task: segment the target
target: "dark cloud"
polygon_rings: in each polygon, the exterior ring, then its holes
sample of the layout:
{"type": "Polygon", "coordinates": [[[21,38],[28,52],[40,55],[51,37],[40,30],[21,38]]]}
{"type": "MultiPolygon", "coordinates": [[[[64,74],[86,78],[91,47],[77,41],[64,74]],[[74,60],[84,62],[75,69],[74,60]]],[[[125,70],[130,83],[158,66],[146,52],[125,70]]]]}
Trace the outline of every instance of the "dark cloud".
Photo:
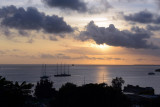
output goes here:
{"type": "Polygon", "coordinates": [[[138,13],[127,15],[129,16],[124,16],[124,17],[127,21],[131,21],[143,23],[150,23],[154,21],[154,19],[153,21],[154,15],[150,12],[146,10],[144,11],[142,11],[138,13]]]}
{"type": "Polygon", "coordinates": [[[0,17],[2,18],[2,20],[1,24],[4,26],[17,29],[20,30],[38,30],[43,29],[45,32],[50,33],[68,33],[73,31],[72,27],[65,22],[62,17],[59,17],[55,15],[51,16],[48,16],[43,13],[39,12],[36,8],[30,7],[26,8],[28,9],[26,10],[23,8],[17,8],[14,6],[7,6],[9,7],[4,7],[0,9],[0,13],[2,13],[0,17]],[[10,11],[12,10],[12,7],[14,11],[10,11]]]}
{"type": "Polygon", "coordinates": [[[11,16],[9,16],[3,19],[2,21],[2,25],[4,25],[12,28],[21,29],[33,30],[37,30],[41,29],[43,20],[43,17],[45,17],[45,15],[39,12],[38,11],[36,8],[29,7],[26,11],[22,8],[20,8],[11,16]]]}
{"type": "Polygon", "coordinates": [[[151,31],[159,31],[160,30],[160,26],[153,25],[155,26],[151,25],[147,25],[146,29],[147,29],[151,31]]]}
{"type": "Polygon", "coordinates": [[[125,20],[129,21],[142,23],[147,24],[149,23],[160,24],[160,16],[156,14],[152,13],[147,10],[145,10],[134,14],[126,15],[123,16],[125,20]]]}
{"type": "Polygon", "coordinates": [[[42,0],[44,3],[51,7],[58,7],[62,9],[68,9],[75,10],[79,12],[86,12],[87,10],[87,5],[86,7],[87,4],[81,0],[42,0]]]}
{"type": "Polygon", "coordinates": [[[84,0],[42,0],[42,2],[43,2],[50,7],[54,7],[62,9],[64,11],[69,10],[67,9],[75,11],[82,13],[87,13],[91,14],[100,13],[108,11],[108,9],[112,8],[112,7],[107,0],[102,0],[94,1],[94,3],[92,2],[84,2],[84,0]]]}
{"type": "Polygon", "coordinates": [[[63,18],[61,17],[55,16],[57,15],[52,15],[54,16],[47,16],[44,18],[43,25],[43,29],[48,33],[56,33],[67,32],[71,32],[74,30],[68,25],[67,24],[67,23],[63,21],[63,18]]]}
{"type": "Polygon", "coordinates": [[[78,39],[82,41],[93,40],[98,44],[106,44],[112,46],[119,46],[129,48],[133,48],[140,49],[138,48],[153,49],[157,48],[159,47],[155,46],[151,43],[150,44],[147,42],[147,38],[148,40],[152,34],[151,32],[144,29],[141,29],[137,27],[133,28],[132,27],[132,31],[124,30],[122,31],[118,30],[112,23],[108,28],[100,27],[96,26],[92,20],[86,27],[86,30],[81,32],[79,36],[78,35],[78,39]]]}
{"type": "Polygon", "coordinates": [[[15,6],[11,5],[11,6],[2,7],[0,10],[0,18],[9,17],[7,16],[12,15],[18,11],[18,10],[15,6]]]}

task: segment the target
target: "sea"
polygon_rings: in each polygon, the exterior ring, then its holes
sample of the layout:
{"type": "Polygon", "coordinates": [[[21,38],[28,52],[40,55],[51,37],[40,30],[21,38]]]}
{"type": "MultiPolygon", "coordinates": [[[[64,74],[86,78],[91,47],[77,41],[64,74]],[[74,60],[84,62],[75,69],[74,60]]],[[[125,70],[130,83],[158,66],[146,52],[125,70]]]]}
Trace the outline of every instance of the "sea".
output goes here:
{"type": "MultiPolygon", "coordinates": [[[[155,69],[159,69],[160,65],[69,65],[69,73],[72,75],[68,77],[54,77],[55,74],[57,74],[57,69],[57,65],[48,64],[47,66],[46,64],[46,75],[50,76],[50,80],[54,82],[53,87],[57,89],[57,90],[63,85],[68,82],[73,83],[79,86],[90,83],[106,83],[109,85],[111,85],[112,78],[113,79],[117,77],[122,77],[126,83],[122,86],[125,86],[129,84],[132,85],[138,85],[142,87],[153,87],[155,90],[155,94],[160,94],[160,72],[155,72],[155,69]],[[153,72],[156,74],[154,75],[148,75],[149,72],[153,72]]],[[[36,85],[37,82],[40,81],[40,77],[44,75],[44,70],[42,65],[40,64],[16,64],[12,65],[8,64],[7,65],[3,64],[4,65],[0,65],[0,75],[6,78],[6,79],[14,82],[17,81],[20,83],[24,81],[28,82],[26,83],[31,83],[36,85]]],[[[59,64],[59,70],[58,72],[68,72],[68,68],[67,65],[62,67],[59,64]]]]}

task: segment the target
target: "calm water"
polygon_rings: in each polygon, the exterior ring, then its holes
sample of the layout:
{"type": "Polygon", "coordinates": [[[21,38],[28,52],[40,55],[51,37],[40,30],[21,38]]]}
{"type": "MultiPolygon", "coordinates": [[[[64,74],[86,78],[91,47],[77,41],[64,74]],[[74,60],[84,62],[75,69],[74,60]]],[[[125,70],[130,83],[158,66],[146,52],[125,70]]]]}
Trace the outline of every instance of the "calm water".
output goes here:
{"type": "MultiPolygon", "coordinates": [[[[61,85],[67,82],[71,82],[77,84],[77,85],[81,85],[85,83],[100,83],[105,82],[109,85],[111,85],[111,82],[113,78],[118,77],[122,77],[125,81],[125,85],[129,84],[142,86],[145,87],[152,87],[155,89],[155,93],[158,94],[160,94],[160,73],[156,72],[156,74],[154,75],[148,75],[148,72],[154,72],[155,69],[160,68],[160,66],[121,66],[97,65],[77,65],[70,67],[70,73],[73,75],[70,77],[55,77],[52,75],[56,74],[56,65],[47,65],[47,75],[51,75],[51,79],[54,83],[54,87],[58,89],[61,85]]],[[[21,82],[26,81],[31,83],[36,84],[36,82],[40,80],[40,76],[42,76],[42,65],[0,65],[0,75],[1,75],[7,78],[8,80],[21,82]]]]}

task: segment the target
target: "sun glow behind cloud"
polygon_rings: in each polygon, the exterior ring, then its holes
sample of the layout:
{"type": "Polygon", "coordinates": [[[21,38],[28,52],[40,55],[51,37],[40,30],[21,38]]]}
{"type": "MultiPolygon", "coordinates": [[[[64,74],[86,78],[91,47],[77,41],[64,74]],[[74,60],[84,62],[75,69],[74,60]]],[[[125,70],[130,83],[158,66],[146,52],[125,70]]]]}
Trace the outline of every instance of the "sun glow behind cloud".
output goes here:
{"type": "Polygon", "coordinates": [[[104,44],[97,45],[99,44],[92,43],[91,42],[90,47],[99,49],[104,50],[109,50],[107,49],[112,48],[108,45],[104,44]]]}

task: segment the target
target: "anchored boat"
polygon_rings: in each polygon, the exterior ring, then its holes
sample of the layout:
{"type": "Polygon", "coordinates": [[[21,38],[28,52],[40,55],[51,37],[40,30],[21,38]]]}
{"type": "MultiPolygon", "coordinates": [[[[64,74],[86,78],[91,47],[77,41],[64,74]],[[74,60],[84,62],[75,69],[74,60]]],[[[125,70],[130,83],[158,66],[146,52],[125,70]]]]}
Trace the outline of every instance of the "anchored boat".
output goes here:
{"type": "Polygon", "coordinates": [[[67,77],[72,75],[69,73],[69,64],[67,67],[68,67],[67,72],[66,74],[66,67],[65,63],[63,66],[61,63],[60,67],[57,63],[57,74],[53,76],[58,77],[67,77]],[[59,74],[59,72],[60,72],[60,73],[59,74]]]}

